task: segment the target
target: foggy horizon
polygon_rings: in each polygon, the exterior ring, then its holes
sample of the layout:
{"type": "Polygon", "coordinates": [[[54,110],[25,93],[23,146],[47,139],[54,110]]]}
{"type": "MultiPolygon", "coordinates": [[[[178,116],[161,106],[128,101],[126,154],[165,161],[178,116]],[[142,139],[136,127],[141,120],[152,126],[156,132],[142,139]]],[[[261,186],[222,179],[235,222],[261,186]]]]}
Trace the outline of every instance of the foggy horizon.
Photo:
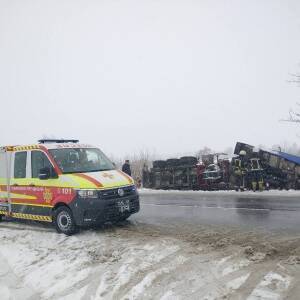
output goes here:
{"type": "Polygon", "coordinates": [[[216,151],[222,151],[240,141],[257,146],[262,144],[270,148],[274,145],[299,143],[300,126],[278,121],[287,117],[291,108],[296,108],[300,97],[300,87],[290,82],[291,74],[300,72],[300,3],[294,0],[282,1],[183,1],[81,1],[10,1],[0,0],[0,77],[1,83],[0,96],[2,107],[2,123],[7,125],[1,134],[0,145],[30,144],[45,136],[60,138],[77,138],[82,142],[98,146],[107,154],[122,157],[145,149],[163,156],[192,153],[206,146],[216,151]]]}

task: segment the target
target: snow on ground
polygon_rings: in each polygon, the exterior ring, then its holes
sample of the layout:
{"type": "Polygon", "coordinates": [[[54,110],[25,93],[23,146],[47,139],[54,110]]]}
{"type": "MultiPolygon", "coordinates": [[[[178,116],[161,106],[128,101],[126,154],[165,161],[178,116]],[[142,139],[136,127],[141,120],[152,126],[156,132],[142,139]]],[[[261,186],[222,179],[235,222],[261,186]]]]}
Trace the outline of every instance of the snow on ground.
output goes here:
{"type": "Polygon", "coordinates": [[[251,294],[248,300],[263,299],[277,300],[281,298],[281,292],[283,292],[287,290],[291,282],[291,278],[289,276],[283,275],[273,272],[269,272],[254,290],[251,294]]]}
{"type": "Polygon", "coordinates": [[[230,299],[235,296],[239,299],[280,299],[284,297],[292,284],[294,279],[288,267],[278,266],[278,262],[263,261],[264,255],[257,260],[247,258],[242,248],[232,246],[220,251],[210,248],[206,245],[194,245],[182,239],[164,235],[144,229],[137,224],[128,223],[113,227],[83,231],[75,236],[69,237],[58,234],[50,227],[46,227],[32,223],[1,222],[0,227],[0,278],[1,300],[16,299],[68,299],[72,300],[87,299],[130,299],[230,299]]]}

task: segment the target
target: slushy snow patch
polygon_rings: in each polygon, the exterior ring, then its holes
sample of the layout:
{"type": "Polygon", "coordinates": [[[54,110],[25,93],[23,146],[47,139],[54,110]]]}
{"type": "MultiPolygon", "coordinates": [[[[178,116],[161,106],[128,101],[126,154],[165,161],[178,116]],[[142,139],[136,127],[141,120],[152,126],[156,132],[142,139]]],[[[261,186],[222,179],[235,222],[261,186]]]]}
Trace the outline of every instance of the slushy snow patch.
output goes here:
{"type": "Polygon", "coordinates": [[[284,276],[274,272],[269,272],[263,279],[250,295],[247,300],[256,300],[260,299],[269,300],[278,300],[282,298],[282,293],[286,291],[289,287],[291,282],[291,277],[287,275],[284,275],[284,276]]]}

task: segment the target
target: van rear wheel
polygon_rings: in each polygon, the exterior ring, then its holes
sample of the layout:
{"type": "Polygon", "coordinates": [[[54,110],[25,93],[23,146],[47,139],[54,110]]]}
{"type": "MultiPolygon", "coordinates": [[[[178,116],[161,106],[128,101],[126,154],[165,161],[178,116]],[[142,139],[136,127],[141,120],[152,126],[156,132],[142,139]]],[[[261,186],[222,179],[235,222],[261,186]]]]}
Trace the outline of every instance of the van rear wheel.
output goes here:
{"type": "Polygon", "coordinates": [[[76,224],[75,223],[74,218],[72,212],[69,208],[65,206],[61,206],[54,211],[54,224],[56,229],[58,233],[63,233],[67,235],[72,235],[78,232],[78,228],[76,224]]]}

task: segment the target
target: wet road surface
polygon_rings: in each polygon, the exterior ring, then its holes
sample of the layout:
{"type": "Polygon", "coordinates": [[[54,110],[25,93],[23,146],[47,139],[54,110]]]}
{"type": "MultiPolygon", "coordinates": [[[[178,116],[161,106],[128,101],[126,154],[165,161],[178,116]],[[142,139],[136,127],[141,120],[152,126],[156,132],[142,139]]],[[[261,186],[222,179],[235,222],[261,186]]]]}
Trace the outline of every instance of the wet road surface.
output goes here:
{"type": "Polygon", "coordinates": [[[205,225],[232,226],[242,228],[272,231],[278,232],[285,231],[299,233],[300,225],[300,192],[268,192],[256,193],[248,192],[244,193],[230,192],[195,192],[189,191],[183,192],[173,191],[140,191],[141,210],[138,214],[131,217],[132,220],[149,224],[164,225],[168,224],[185,225],[205,225]]]}

